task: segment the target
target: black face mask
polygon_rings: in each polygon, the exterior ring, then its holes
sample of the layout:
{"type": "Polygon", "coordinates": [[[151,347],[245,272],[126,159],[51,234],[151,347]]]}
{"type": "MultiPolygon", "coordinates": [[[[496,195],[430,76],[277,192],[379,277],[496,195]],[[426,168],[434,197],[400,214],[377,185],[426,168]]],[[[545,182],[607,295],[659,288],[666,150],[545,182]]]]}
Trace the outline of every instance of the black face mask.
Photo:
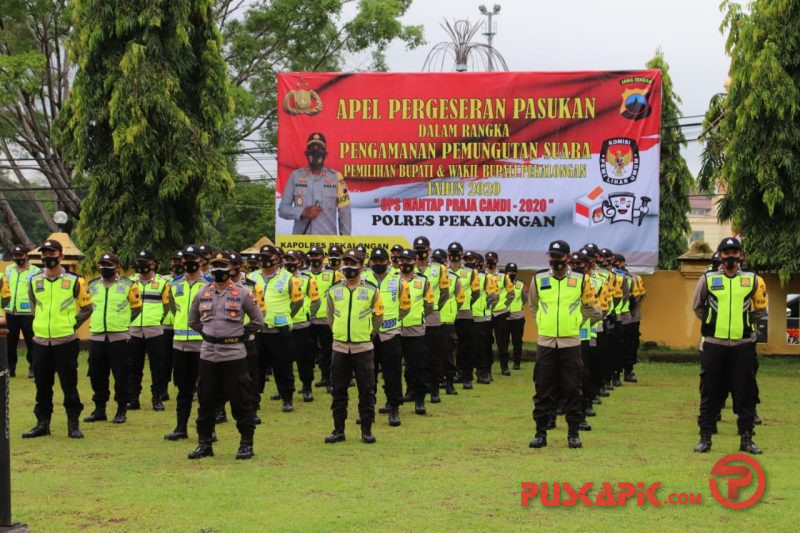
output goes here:
{"type": "Polygon", "coordinates": [[[103,266],[99,267],[99,269],[101,276],[105,279],[111,279],[116,275],[116,271],[115,267],[103,266]]]}
{"type": "Polygon", "coordinates": [[[233,266],[230,271],[230,276],[233,277],[237,277],[241,272],[241,267],[237,267],[233,268],[233,266]]]}
{"type": "Polygon", "coordinates": [[[200,267],[200,265],[198,261],[185,261],[184,263],[185,269],[187,273],[193,273],[197,271],[200,267]]]}
{"type": "Polygon", "coordinates": [[[420,250],[416,250],[418,251],[415,251],[416,256],[419,260],[423,260],[427,258],[428,256],[427,251],[420,250]]]}
{"type": "Polygon", "coordinates": [[[486,263],[487,267],[492,268],[496,267],[497,266],[497,262],[493,260],[487,260],[486,263]]]}
{"type": "Polygon", "coordinates": [[[465,262],[464,265],[467,268],[474,269],[476,268],[476,264],[473,262],[465,262]]]}
{"type": "Polygon", "coordinates": [[[373,264],[371,267],[374,273],[379,274],[384,274],[388,269],[388,265],[386,264],[373,264]]]}
{"type": "Polygon", "coordinates": [[[572,271],[577,273],[582,274],[584,273],[584,267],[582,266],[572,266],[571,269],[572,271]]]}
{"type": "Polygon", "coordinates": [[[392,256],[391,261],[391,262],[393,266],[398,267],[399,263],[399,257],[397,256],[392,256]]]}
{"type": "Polygon", "coordinates": [[[509,273],[508,275],[510,280],[513,282],[515,282],[517,277],[517,274],[515,273],[509,273]]]}
{"type": "Polygon", "coordinates": [[[183,264],[176,264],[172,266],[172,271],[175,276],[176,276],[180,275],[184,273],[185,269],[183,264]]]}
{"type": "Polygon", "coordinates": [[[261,258],[260,263],[261,267],[266,268],[270,268],[273,266],[273,262],[272,258],[261,258]]]}
{"type": "Polygon", "coordinates": [[[734,256],[730,256],[732,257],[727,257],[722,260],[726,268],[731,269],[735,268],[739,263],[739,258],[734,256]]]}
{"type": "Polygon", "coordinates": [[[150,268],[149,265],[141,264],[137,263],[135,267],[136,272],[140,274],[146,274],[150,272],[150,268]]]}
{"type": "Polygon", "coordinates": [[[46,268],[54,268],[59,265],[60,261],[60,257],[43,257],[42,259],[43,263],[46,268]]]}
{"type": "Polygon", "coordinates": [[[413,272],[415,268],[415,265],[406,263],[402,263],[401,265],[400,263],[400,269],[402,273],[407,274],[413,272]]]}
{"type": "Polygon", "coordinates": [[[298,268],[298,265],[295,263],[285,263],[284,268],[291,273],[295,272],[298,268]]]}
{"type": "Polygon", "coordinates": [[[15,258],[14,261],[17,265],[21,267],[22,266],[26,263],[26,259],[20,258],[15,258]]]}
{"type": "Polygon", "coordinates": [[[312,268],[319,268],[322,266],[323,260],[321,259],[310,259],[310,264],[312,268]]]}
{"type": "Polygon", "coordinates": [[[211,273],[215,281],[220,283],[224,282],[228,280],[230,276],[229,270],[212,270],[211,273]]]}
{"type": "Polygon", "coordinates": [[[559,271],[564,269],[566,266],[566,261],[564,260],[550,260],[549,263],[550,267],[555,271],[559,271]]]}
{"type": "Polygon", "coordinates": [[[346,266],[341,269],[346,279],[350,280],[351,279],[355,279],[359,275],[360,271],[360,267],[354,267],[346,266]]]}
{"type": "Polygon", "coordinates": [[[329,261],[329,265],[333,268],[334,268],[338,267],[341,263],[341,259],[337,258],[330,258],[329,261]]]}

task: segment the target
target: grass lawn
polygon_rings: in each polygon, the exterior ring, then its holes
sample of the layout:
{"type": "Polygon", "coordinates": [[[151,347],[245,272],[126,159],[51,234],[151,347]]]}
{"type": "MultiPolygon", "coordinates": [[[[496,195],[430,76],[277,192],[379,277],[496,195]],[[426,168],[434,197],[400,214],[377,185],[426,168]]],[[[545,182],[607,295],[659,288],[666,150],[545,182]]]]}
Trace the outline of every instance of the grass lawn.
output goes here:
{"type": "MultiPolygon", "coordinates": [[[[174,389],[166,412],[141,411],[129,413],[128,423],[118,426],[109,423],[81,424],[87,438],[77,441],[67,439],[64,409],[56,406],[49,437],[23,441],[19,435],[33,425],[34,385],[23,376],[11,381],[12,484],[14,517],[36,531],[97,530],[153,531],[306,531],[375,529],[391,531],[540,530],[697,529],[796,531],[800,507],[800,483],[797,478],[800,413],[795,402],[800,376],[800,360],[763,360],[759,375],[764,423],[755,440],[766,452],[758,458],[767,475],[766,491],[757,505],[740,511],[725,509],[710,496],[709,471],[718,459],[739,449],[735,423],[729,404],[711,453],[702,455],[691,452],[697,438],[698,366],[690,364],[643,363],[636,368],[640,383],[616,390],[597,408],[598,416],[589,420],[595,430],[582,433],[584,449],[567,450],[564,418],[549,435],[549,447],[537,451],[527,447],[533,432],[531,362],[508,378],[498,374],[491,386],[480,385],[428,407],[428,416],[416,416],[408,405],[401,410],[403,426],[391,429],[381,414],[374,429],[378,442],[370,447],[360,442],[352,396],[346,443],[323,445],[323,439],[332,427],[329,396],[323,393],[311,404],[296,403],[295,413],[281,414],[279,403],[266,400],[260,414],[264,422],[255,432],[255,458],[250,461],[234,461],[239,439],[233,422],[219,426],[214,458],[189,462],[185,456],[195,445],[193,426],[191,440],[174,443],[161,438],[174,427],[174,389]],[[569,481],[574,488],[595,481],[589,496],[594,502],[603,482],[663,483],[656,494],[662,503],[670,493],[702,493],[701,505],[637,507],[633,498],[625,508],[544,508],[537,498],[528,508],[520,505],[520,483],[569,481]]],[[[92,410],[84,353],[79,367],[84,416],[92,410]]],[[[18,375],[25,376],[27,369],[22,362],[18,375]]],[[[55,404],[62,402],[56,385],[55,404]]]]}

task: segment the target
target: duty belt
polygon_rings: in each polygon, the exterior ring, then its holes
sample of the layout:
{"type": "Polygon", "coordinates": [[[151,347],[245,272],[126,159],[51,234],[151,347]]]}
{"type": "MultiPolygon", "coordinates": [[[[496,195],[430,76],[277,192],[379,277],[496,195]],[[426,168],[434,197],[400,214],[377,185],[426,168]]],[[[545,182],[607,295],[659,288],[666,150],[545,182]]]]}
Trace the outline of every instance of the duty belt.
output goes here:
{"type": "Polygon", "coordinates": [[[213,344],[234,344],[243,342],[247,337],[246,335],[235,336],[229,337],[214,337],[209,335],[203,334],[202,336],[204,341],[213,344]]]}

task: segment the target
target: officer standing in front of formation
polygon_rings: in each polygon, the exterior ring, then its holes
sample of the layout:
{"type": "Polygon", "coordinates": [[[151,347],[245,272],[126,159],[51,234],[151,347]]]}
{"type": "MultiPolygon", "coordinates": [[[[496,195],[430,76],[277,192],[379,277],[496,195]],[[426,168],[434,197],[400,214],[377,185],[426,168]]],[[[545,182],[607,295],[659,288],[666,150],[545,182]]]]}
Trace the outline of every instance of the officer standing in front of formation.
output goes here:
{"type": "Polygon", "coordinates": [[[694,448],[695,452],[705,453],[711,450],[711,435],[716,432],[716,423],[729,389],[732,394],[738,420],[737,424],[740,437],[740,451],[758,455],[763,451],[752,441],[756,404],[756,382],[753,362],[756,336],[755,325],[766,313],[768,301],[766,287],[762,278],[754,273],[741,270],[742,250],[741,242],[737,238],[729,237],[722,240],[716,251],[720,254],[721,266],[719,271],[707,271],[698,281],[693,300],[693,310],[701,322],[701,332],[704,337],[701,356],[700,389],[700,413],[698,419],[700,430],[700,440],[694,448]]]}
{"type": "Polygon", "coordinates": [[[428,279],[416,271],[416,255],[414,251],[407,249],[401,253],[399,260],[401,275],[401,282],[404,286],[402,290],[407,293],[410,301],[408,314],[401,320],[401,338],[403,357],[406,365],[407,397],[413,397],[415,404],[415,413],[419,415],[426,415],[425,398],[431,388],[430,357],[425,340],[425,319],[432,312],[434,304],[434,294],[428,279]]]}
{"type": "Polygon", "coordinates": [[[409,288],[403,285],[399,271],[391,272],[389,265],[389,255],[385,248],[373,248],[370,257],[370,270],[362,275],[363,279],[378,287],[384,310],[378,334],[373,337],[374,353],[375,386],[377,392],[377,382],[378,366],[383,375],[386,404],[378,410],[382,414],[389,414],[389,425],[395,427],[400,425],[399,406],[403,403],[402,384],[402,367],[401,322],[408,312],[410,301],[408,295],[402,293],[409,288]]]}
{"type": "Polygon", "coordinates": [[[341,173],[323,165],[327,154],[325,137],[320,133],[313,133],[308,137],[305,154],[309,165],[291,172],[283,191],[277,214],[282,218],[294,221],[292,233],[296,235],[351,235],[351,205],[346,183],[341,173]]]}
{"type": "MultiPolygon", "coordinates": [[[[355,376],[359,398],[358,407],[363,442],[369,444],[376,442],[371,430],[374,418],[375,392],[374,356],[372,339],[378,332],[383,319],[383,307],[379,289],[373,284],[361,279],[364,257],[353,249],[344,254],[342,272],[344,280],[334,285],[327,294],[328,319],[333,335],[333,351],[331,375],[333,389],[331,407],[335,429],[325,439],[325,443],[337,443],[345,440],[345,421],[347,417],[348,389],[351,378],[355,376]]],[[[413,254],[411,263],[413,271],[413,254]]]]}
{"type": "Polygon", "coordinates": [[[568,425],[568,448],[582,448],[578,427],[581,420],[582,396],[581,392],[582,368],[580,341],[580,326],[588,318],[595,320],[600,319],[600,312],[595,305],[594,294],[583,274],[572,272],[567,263],[570,251],[569,245],[562,240],[550,242],[548,253],[550,268],[535,273],[530,293],[531,307],[536,317],[538,329],[537,354],[533,374],[535,389],[533,417],[536,425],[536,433],[529,446],[534,448],[547,446],[547,427],[551,422],[559,396],[566,403],[564,408],[568,425]]]}
{"type": "Polygon", "coordinates": [[[505,265],[505,274],[506,280],[503,285],[513,284],[513,296],[508,306],[509,311],[508,322],[508,329],[511,337],[513,368],[515,370],[521,370],[522,342],[525,322],[524,309],[529,297],[528,288],[522,280],[518,279],[518,265],[512,262],[505,265]]]}
{"type": "Polygon", "coordinates": [[[458,308],[463,302],[464,294],[458,274],[447,266],[447,253],[442,249],[435,249],[431,256],[433,262],[442,266],[445,270],[448,280],[449,289],[446,301],[442,305],[440,311],[440,319],[442,326],[441,373],[439,377],[447,395],[458,395],[454,385],[454,381],[457,370],[454,357],[455,339],[455,321],[458,308]]]}
{"type": "Polygon", "coordinates": [[[414,239],[414,250],[417,262],[417,272],[426,277],[433,293],[433,306],[431,311],[425,318],[425,341],[428,352],[430,375],[430,385],[431,403],[440,403],[439,387],[442,379],[446,356],[440,312],[449,295],[450,287],[446,270],[442,264],[431,261],[430,255],[432,252],[429,239],[423,235],[414,239]]]}
{"type": "Polygon", "coordinates": [[[119,261],[116,255],[110,252],[102,255],[98,264],[100,276],[89,282],[88,289],[94,303],[94,310],[90,320],[88,372],[93,391],[94,410],[88,417],[84,418],[84,422],[107,421],[106,405],[110,397],[109,384],[109,371],[114,376],[114,400],[117,404],[117,410],[112,422],[118,424],[125,423],[128,398],[128,343],[130,336],[130,324],[142,311],[142,301],[138,285],[126,278],[120,278],[118,271],[119,261]]]}
{"type": "Polygon", "coordinates": [[[32,310],[28,296],[31,277],[39,273],[41,269],[30,264],[28,256],[28,249],[23,245],[16,245],[12,251],[14,263],[6,268],[3,280],[2,301],[7,323],[8,333],[6,340],[7,344],[10,376],[15,377],[18,358],[17,349],[20,333],[22,333],[26,347],[26,357],[29,365],[28,378],[34,378],[32,361],[33,343],[33,317],[32,310]]]}
{"type": "Polygon", "coordinates": [[[66,271],[61,264],[63,257],[62,243],[48,238],[40,248],[45,269],[31,278],[28,297],[34,316],[32,327],[34,332],[33,361],[35,371],[36,403],[34,410],[37,420],[36,426],[22,435],[23,439],[50,435],[50,422],[53,409],[53,387],[56,372],[64,395],[64,405],[68,420],[67,426],[69,438],[84,438],[79,428],[79,417],[83,407],[77,390],[79,341],[76,332],[79,326],[88,319],[92,312],[92,300],[83,279],[66,271]]]}
{"type": "Polygon", "coordinates": [[[195,299],[206,284],[201,269],[201,257],[198,245],[189,244],[183,248],[183,263],[186,273],[174,280],[169,292],[169,305],[174,317],[174,333],[172,354],[173,358],[173,379],[177,389],[176,408],[177,424],[173,431],[165,435],[164,439],[174,441],[188,438],[188,426],[199,368],[199,360],[202,341],[202,335],[189,326],[189,311],[195,299]]]}
{"type": "Polygon", "coordinates": [[[140,292],[142,300],[142,312],[136,316],[131,323],[130,336],[130,362],[129,410],[140,410],[140,399],[145,359],[145,354],[148,354],[151,379],[152,408],[156,411],[164,411],[163,399],[167,392],[167,383],[163,381],[165,374],[163,367],[166,355],[164,351],[164,330],[163,323],[170,310],[169,303],[170,283],[156,271],[155,255],[150,250],[142,250],[136,255],[135,268],[137,273],[130,278],[140,292]]]}
{"type": "MultiPolygon", "coordinates": [[[[287,413],[294,411],[293,396],[295,391],[293,367],[293,346],[291,317],[302,308],[304,299],[299,284],[288,271],[281,266],[279,249],[272,245],[263,245],[260,251],[262,269],[255,282],[263,287],[264,299],[263,313],[265,326],[261,338],[261,349],[266,359],[272,367],[278,394],[283,403],[282,410],[287,413]]],[[[260,369],[261,374],[260,389],[262,393],[266,375],[266,365],[260,369]]]]}
{"type": "Polygon", "coordinates": [[[327,318],[327,308],[325,301],[328,289],[335,283],[339,282],[339,272],[324,267],[325,253],[321,246],[312,246],[308,253],[309,268],[304,271],[316,284],[321,303],[316,313],[311,315],[311,324],[308,332],[314,359],[319,363],[321,377],[314,387],[324,387],[329,390],[330,384],[330,367],[332,339],[332,335],[327,318]]]}
{"type": "Polygon", "coordinates": [[[284,260],[284,268],[291,273],[294,279],[299,285],[300,292],[303,296],[303,304],[291,317],[294,352],[296,359],[298,372],[302,385],[301,393],[304,402],[312,402],[314,399],[312,391],[312,386],[314,378],[315,356],[315,351],[310,333],[310,318],[317,315],[320,305],[320,297],[315,280],[305,272],[301,270],[303,259],[300,250],[288,250],[284,260]]]}
{"type": "Polygon", "coordinates": [[[263,316],[254,296],[242,287],[230,281],[230,255],[219,251],[210,261],[210,272],[214,279],[213,283],[205,285],[192,303],[189,313],[189,324],[192,329],[201,333],[202,337],[199,366],[197,431],[199,439],[199,446],[187,456],[191,460],[213,455],[212,441],[217,408],[226,400],[230,400],[232,413],[241,437],[236,459],[249,459],[253,457],[253,437],[255,428],[251,379],[248,369],[247,356],[244,340],[262,326],[263,316]],[[250,322],[245,326],[244,316],[250,317],[250,322]]]}

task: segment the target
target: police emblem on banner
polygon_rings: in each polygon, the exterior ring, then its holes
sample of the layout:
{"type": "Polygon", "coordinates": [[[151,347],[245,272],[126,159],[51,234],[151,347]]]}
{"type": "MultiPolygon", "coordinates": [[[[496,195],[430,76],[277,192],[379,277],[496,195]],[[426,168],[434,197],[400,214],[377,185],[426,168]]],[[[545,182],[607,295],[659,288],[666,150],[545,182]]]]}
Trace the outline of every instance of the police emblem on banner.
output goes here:
{"type": "Polygon", "coordinates": [[[600,172],[603,181],[612,185],[626,185],[636,180],[640,166],[639,151],[635,140],[623,137],[608,139],[603,142],[599,157],[600,172]]]}
{"type": "Polygon", "coordinates": [[[323,105],[321,99],[318,93],[311,89],[305,81],[301,81],[294,89],[289,91],[285,96],[283,102],[283,107],[286,112],[291,115],[298,115],[300,114],[313,115],[321,113],[323,105]]]}
{"type": "Polygon", "coordinates": [[[650,99],[654,80],[644,77],[638,77],[634,76],[620,80],[620,84],[624,87],[621,96],[620,114],[625,118],[633,120],[639,120],[650,116],[652,110],[650,99]]]}

